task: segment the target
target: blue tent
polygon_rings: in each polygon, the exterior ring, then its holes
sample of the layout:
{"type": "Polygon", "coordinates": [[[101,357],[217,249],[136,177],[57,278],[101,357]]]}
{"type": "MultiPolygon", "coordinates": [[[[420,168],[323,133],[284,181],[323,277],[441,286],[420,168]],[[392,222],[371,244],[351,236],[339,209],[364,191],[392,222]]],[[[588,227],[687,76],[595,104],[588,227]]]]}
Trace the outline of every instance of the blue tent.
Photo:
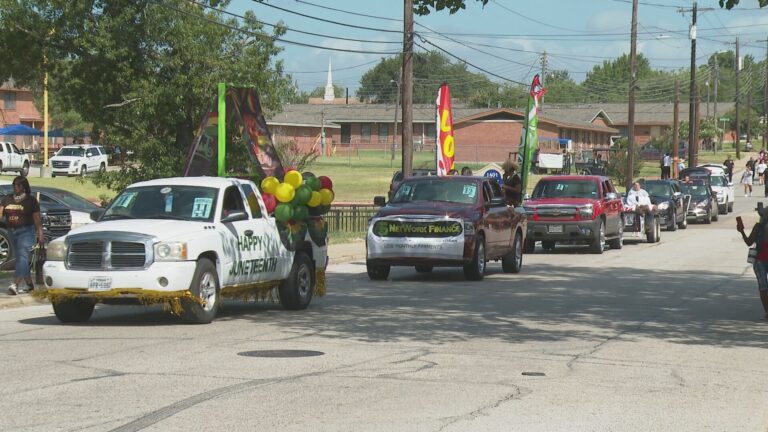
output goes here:
{"type": "Polygon", "coordinates": [[[17,124],[15,125],[11,125],[0,129],[0,135],[15,135],[38,136],[42,136],[43,132],[37,129],[21,124],[17,124]]]}

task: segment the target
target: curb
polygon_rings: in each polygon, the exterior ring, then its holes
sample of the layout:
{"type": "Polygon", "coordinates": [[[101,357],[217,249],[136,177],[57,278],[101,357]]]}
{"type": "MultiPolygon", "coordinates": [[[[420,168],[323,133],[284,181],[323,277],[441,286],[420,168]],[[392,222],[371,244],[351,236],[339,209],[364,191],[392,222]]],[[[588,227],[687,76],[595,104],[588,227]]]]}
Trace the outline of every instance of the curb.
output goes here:
{"type": "Polygon", "coordinates": [[[32,295],[28,294],[20,294],[15,296],[7,295],[0,299],[0,310],[22,307],[23,306],[38,305],[47,304],[48,302],[44,300],[39,300],[35,299],[32,295]]]}

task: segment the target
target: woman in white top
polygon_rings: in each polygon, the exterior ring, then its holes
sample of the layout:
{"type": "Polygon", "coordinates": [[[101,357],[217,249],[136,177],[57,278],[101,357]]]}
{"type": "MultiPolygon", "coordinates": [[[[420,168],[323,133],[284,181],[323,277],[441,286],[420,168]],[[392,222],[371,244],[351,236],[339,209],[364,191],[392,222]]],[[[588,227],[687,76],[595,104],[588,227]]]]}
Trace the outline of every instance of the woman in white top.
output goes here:
{"type": "Polygon", "coordinates": [[[757,172],[759,179],[759,185],[763,185],[765,180],[764,178],[765,172],[768,167],[764,159],[760,159],[756,167],[757,172]]]}
{"type": "Polygon", "coordinates": [[[748,166],[747,166],[742,176],[741,182],[744,186],[745,197],[751,196],[752,188],[752,172],[748,166]]]}

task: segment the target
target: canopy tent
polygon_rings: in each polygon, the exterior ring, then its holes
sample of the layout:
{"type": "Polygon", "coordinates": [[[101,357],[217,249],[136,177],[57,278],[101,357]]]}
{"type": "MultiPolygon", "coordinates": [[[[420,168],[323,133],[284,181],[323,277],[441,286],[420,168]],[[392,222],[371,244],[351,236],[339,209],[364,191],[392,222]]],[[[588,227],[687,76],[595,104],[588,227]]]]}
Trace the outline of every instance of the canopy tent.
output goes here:
{"type": "Polygon", "coordinates": [[[37,136],[42,136],[43,132],[37,129],[21,124],[17,124],[15,125],[11,125],[0,129],[0,135],[14,135],[37,136]]]}

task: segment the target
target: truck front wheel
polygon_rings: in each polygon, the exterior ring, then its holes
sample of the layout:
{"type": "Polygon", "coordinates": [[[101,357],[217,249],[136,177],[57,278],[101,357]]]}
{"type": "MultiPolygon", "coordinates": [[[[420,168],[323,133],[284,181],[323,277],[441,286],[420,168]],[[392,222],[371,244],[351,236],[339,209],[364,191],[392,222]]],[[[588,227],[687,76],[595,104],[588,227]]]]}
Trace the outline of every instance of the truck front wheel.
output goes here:
{"type": "Polygon", "coordinates": [[[287,279],[282,282],[279,287],[279,294],[280,302],[285,309],[292,310],[302,310],[308,307],[312,298],[315,282],[314,266],[310,257],[305,252],[296,252],[294,259],[293,265],[287,279]]]}
{"type": "Polygon", "coordinates": [[[476,236],[474,252],[471,262],[463,267],[466,280],[478,281],[483,279],[485,268],[485,250],[484,237],[481,235],[476,236]]]}
{"type": "Polygon", "coordinates": [[[505,273],[517,273],[521,272],[523,256],[521,235],[518,232],[515,236],[511,250],[508,255],[502,257],[502,268],[505,273]]]}
{"type": "Polygon", "coordinates": [[[64,300],[53,303],[54,312],[58,320],[64,323],[79,323],[86,322],[90,319],[95,307],[95,301],[91,299],[79,298],[64,300]]]}
{"type": "Polygon", "coordinates": [[[192,282],[189,290],[196,299],[184,299],[182,303],[183,310],[182,319],[188,323],[201,324],[206,324],[211,322],[217,314],[220,302],[219,299],[219,283],[215,265],[208,259],[202,258],[198,260],[192,282]]]}
{"type": "Polygon", "coordinates": [[[30,166],[28,162],[24,162],[22,169],[19,172],[20,175],[24,177],[25,177],[28,175],[30,166]]]}

